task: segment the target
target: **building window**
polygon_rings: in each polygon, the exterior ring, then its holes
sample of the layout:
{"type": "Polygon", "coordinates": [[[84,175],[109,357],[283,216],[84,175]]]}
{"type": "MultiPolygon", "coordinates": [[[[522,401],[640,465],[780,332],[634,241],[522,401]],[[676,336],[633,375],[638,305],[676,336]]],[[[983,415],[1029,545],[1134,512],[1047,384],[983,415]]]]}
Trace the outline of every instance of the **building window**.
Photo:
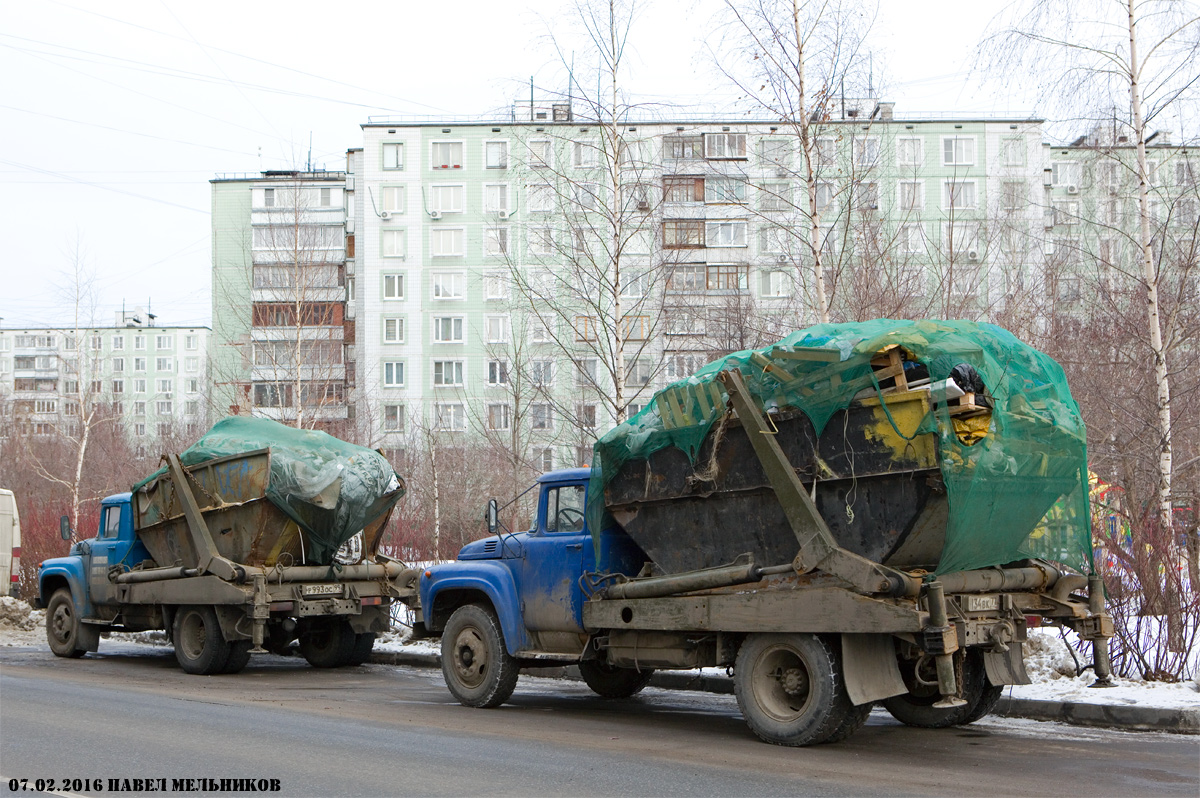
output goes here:
{"type": "Polygon", "coordinates": [[[705,133],[705,154],[708,159],[746,159],[746,133],[705,133]]]}
{"type": "Polygon", "coordinates": [[[507,343],[509,340],[509,318],[506,316],[489,316],[485,318],[485,338],[488,343],[507,343]]]}
{"type": "Polygon", "coordinates": [[[433,385],[440,387],[462,386],[464,382],[464,363],[460,360],[448,360],[444,361],[433,361],[433,385]]]}
{"type": "Polygon", "coordinates": [[[120,394],[124,393],[124,379],[114,379],[112,382],[112,394],[120,394]]]}
{"type": "Polygon", "coordinates": [[[530,255],[550,255],[554,253],[555,249],[555,240],[554,229],[549,227],[538,227],[528,229],[528,238],[530,255]]]}
{"type": "Polygon", "coordinates": [[[1024,210],[1028,204],[1027,187],[1025,181],[1004,181],[1001,186],[1001,205],[1004,210],[1010,212],[1018,212],[1024,210]]]}
{"type": "Polygon", "coordinates": [[[585,358],[575,362],[576,367],[575,388],[598,388],[598,359],[594,358],[585,358]]]}
{"type": "MultiPolygon", "coordinates": [[[[165,335],[158,335],[156,338],[156,349],[160,351],[169,351],[173,349],[173,336],[165,335]]],[[[93,343],[93,349],[97,349],[99,348],[96,344],[98,340],[98,336],[93,343]]]]}
{"type": "Polygon", "coordinates": [[[495,359],[488,361],[488,385],[495,386],[507,385],[509,381],[508,366],[506,360],[495,359]]]}
{"type": "Polygon", "coordinates": [[[382,231],[382,257],[406,258],[405,235],[405,230],[393,230],[390,229],[382,231]]]}
{"type": "Polygon", "coordinates": [[[134,349],[137,351],[144,351],[146,348],[146,337],[143,335],[135,335],[134,338],[134,349]]]}
{"type": "Polygon", "coordinates": [[[553,429],[553,414],[551,405],[547,403],[535,403],[531,405],[531,427],[533,430],[546,431],[553,429]]]}
{"type": "Polygon", "coordinates": [[[113,373],[119,373],[124,372],[125,360],[123,357],[114,357],[112,360],[112,369],[113,373]]]}
{"type": "Polygon", "coordinates": [[[942,138],[942,165],[947,166],[958,166],[973,165],[975,161],[975,137],[951,136],[942,138]]]}
{"type": "Polygon", "coordinates": [[[786,211],[793,207],[793,195],[792,184],[785,182],[764,182],[758,189],[759,209],[765,211],[786,211]]]}
{"type": "Polygon", "coordinates": [[[923,162],[923,139],[919,137],[899,137],[896,143],[898,165],[904,167],[920,167],[923,162]]]}
{"type": "Polygon", "coordinates": [[[837,146],[837,142],[835,138],[829,137],[820,137],[816,139],[815,148],[816,164],[818,168],[830,168],[836,166],[837,146]]]}
{"type": "Polygon", "coordinates": [[[542,472],[548,472],[554,470],[554,452],[553,448],[547,447],[540,450],[538,454],[542,472]]]}
{"type": "MultiPolygon", "coordinates": [[[[112,344],[112,349],[115,351],[124,351],[124,336],[118,336],[113,336],[111,340],[112,344]]],[[[189,336],[189,338],[194,339],[197,337],[195,336],[189,336]]]]}
{"type": "Polygon", "coordinates": [[[508,255],[509,227],[493,227],[485,229],[484,244],[484,256],[499,257],[508,255]]]}
{"type": "Polygon", "coordinates": [[[485,213],[507,213],[508,209],[508,184],[484,184],[484,209],[485,213]]]}
{"type": "Polygon", "coordinates": [[[943,207],[948,210],[955,210],[972,209],[977,208],[976,185],[974,181],[945,181],[944,186],[945,190],[943,207]]]}
{"type": "Polygon", "coordinates": [[[539,317],[535,317],[529,321],[530,335],[530,340],[534,343],[549,343],[553,341],[549,324],[553,323],[539,317]]]}
{"type": "Polygon", "coordinates": [[[922,254],[925,250],[925,238],[923,224],[906,224],[900,226],[898,233],[898,242],[901,253],[906,254],[922,254]]]}
{"type": "Polygon", "coordinates": [[[1052,205],[1054,225],[1074,225],[1079,223],[1079,205],[1078,201],[1072,200],[1055,200],[1052,205]]]}
{"type": "Polygon", "coordinates": [[[552,165],[552,152],[551,141],[544,139],[537,139],[528,141],[527,145],[529,152],[529,166],[533,168],[547,168],[552,165]]]}
{"type": "Polygon", "coordinates": [[[463,209],[464,186],[460,184],[454,185],[430,185],[430,210],[434,212],[447,213],[461,213],[463,209]]]}
{"type": "Polygon", "coordinates": [[[571,184],[572,198],[574,203],[581,208],[588,210],[595,210],[600,204],[600,189],[598,184],[594,182],[576,182],[571,184]]]}
{"type": "Polygon", "coordinates": [[[174,363],[173,358],[167,357],[165,358],[156,358],[156,371],[172,371],[174,363]]]}
{"type": "Polygon", "coordinates": [[[384,142],[382,145],[382,169],[387,170],[404,170],[404,156],[403,143],[399,142],[384,142]]]}
{"type": "Polygon", "coordinates": [[[383,364],[383,383],[384,387],[398,388],[405,386],[405,363],[402,361],[385,361],[383,364]]]}
{"type": "Polygon", "coordinates": [[[553,187],[546,184],[539,183],[528,186],[528,204],[530,212],[549,212],[553,210],[556,196],[553,187]]]}
{"type": "Polygon", "coordinates": [[[746,237],[747,223],[743,221],[712,221],[706,223],[706,246],[711,247],[746,247],[746,237]]]}
{"type": "Polygon", "coordinates": [[[924,191],[923,181],[900,181],[898,185],[899,197],[899,209],[903,212],[918,212],[923,209],[924,191]]]}
{"type": "Polygon", "coordinates": [[[498,271],[492,271],[485,274],[484,279],[484,290],[485,300],[498,300],[507,299],[509,295],[508,275],[504,272],[498,271]]]}
{"type": "Polygon", "coordinates": [[[879,209],[879,184],[874,182],[866,182],[856,185],[854,194],[856,206],[861,211],[870,211],[879,209]]]}
{"type": "Polygon", "coordinates": [[[143,378],[138,378],[133,380],[134,386],[134,392],[136,393],[143,394],[147,392],[147,380],[143,378]]]}
{"type": "MultiPolygon", "coordinates": [[[[289,384],[257,383],[254,386],[254,405],[258,407],[293,407],[293,386],[289,384]]],[[[135,414],[144,413],[144,402],[135,402],[135,414]]]]}
{"type": "Polygon", "coordinates": [[[572,142],[572,152],[573,156],[572,161],[573,166],[577,168],[594,168],[597,164],[597,147],[595,142],[587,141],[572,142]]]}
{"type": "Polygon", "coordinates": [[[1026,151],[1024,139],[1019,137],[1010,137],[1001,139],[1001,161],[1004,166],[1011,167],[1025,166],[1026,156],[1026,151]]]}
{"type": "Polygon", "coordinates": [[[385,404],[383,407],[383,429],[387,432],[399,432],[401,433],[405,431],[405,406],[400,404],[385,404]]]}
{"type": "Polygon", "coordinates": [[[702,202],[705,198],[705,179],[701,177],[665,177],[663,181],[664,193],[664,201],[670,203],[685,203],[702,202]]]}
{"type": "Polygon", "coordinates": [[[665,367],[666,375],[669,380],[678,380],[683,379],[691,375],[707,364],[708,358],[704,354],[698,353],[676,352],[667,354],[665,360],[665,367]]]}
{"type": "Polygon", "coordinates": [[[432,295],[434,299],[442,299],[459,300],[465,298],[465,275],[461,272],[444,272],[432,274],[432,295]]]}
{"type": "Polygon", "coordinates": [[[666,288],[667,292],[684,293],[693,293],[702,292],[706,285],[706,266],[702,264],[686,264],[672,267],[669,272],[666,288]]]}
{"type": "Polygon", "coordinates": [[[328,187],[321,187],[319,193],[319,203],[320,207],[331,207],[331,189],[328,187]]]}
{"type": "Polygon", "coordinates": [[[460,228],[444,228],[430,231],[431,255],[435,257],[442,257],[463,256],[464,231],[460,228]]]}
{"type": "Polygon", "coordinates": [[[554,361],[551,359],[535,359],[531,361],[531,367],[530,372],[532,384],[541,387],[545,387],[553,385],[554,377],[554,361]]]}
{"type": "Polygon", "coordinates": [[[589,403],[581,403],[576,405],[577,422],[580,428],[586,430],[594,430],[597,425],[597,405],[589,403]]]}
{"type": "Polygon", "coordinates": [[[696,219],[664,220],[663,225],[663,247],[670,249],[701,248],[705,246],[704,229],[704,221],[696,219]]]}
{"type": "Polygon", "coordinates": [[[705,182],[705,202],[720,204],[744,204],[746,200],[746,181],[740,178],[726,177],[710,177],[705,182]]]}
{"type": "Polygon", "coordinates": [[[466,429],[465,405],[459,403],[436,403],[434,407],[434,429],[438,431],[461,431],[466,429]]]}
{"type": "Polygon", "coordinates": [[[702,135],[664,136],[664,157],[679,160],[694,160],[703,158],[703,147],[704,143],[702,135]]]}
{"type": "Polygon", "coordinates": [[[770,139],[764,138],[759,141],[760,158],[765,169],[773,168],[780,172],[786,172],[792,163],[793,143],[788,139],[770,139]]]}
{"type": "Polygon", "coordinates": [[[158,415],[170,415],[173,411],[173,404],[171,400],[158,400],[156,403],[156,411],[158,415]]]}
{"type": "Polygon", "coordinates": [[[625,387],[630,388],[639,388],[649,384],[651,377],[651,365],[649,360],[645,358],[639,358],[625,357],[625,387]]]}
{"type": "Polygon", "coordinates": [[[626,316],[621,319],[621,329],[625,341],[640,341],[649,339],[651,330],[650,317],[639,315],[634,316],[626,316]]]}
{"type": "Polygon", "coordinates": [[[404,213],[405,187],[401,186],[385,186],[381,188],[381,210],[389,214],[404,213]]]}
{"type": "Polygon", "coordinates": [[[463,329],[464,325],[464,318],[460,316],[453,317],[437,317],[433,318],[434,343],[463,343],[464,339],[463,329]]]}
{"type": "Polygon", "coordinates": [[[490,169],[508,169],[508,141],[488,141],[484,143],[485,155],[485,168],[490,169]]]}
{"type": "Polygon", "coordinates": [[[707,289],[711,291],[723,291],[744,290],[748,289],[748,268],[743,265],[721,264],[723,265],[707,265],[707,289]]]}
{"type": "Polygon", "coordinates": [[[199,366],[199,359],[195,357],[187,357],[185,360],[185,371],[190,372],[194,372],[198,370],[199,366]]]}
{"type": "Polygon", "coordinates": [[[403,343],[405,339],[405,319],[402,317],[383,317],[383,342],[389,344],[403,343]]]}
{"type": "MultiPolygon", "coordinates": [[[[146,402],[141,400],[133,402],[133,414],[137,416],[144,416],[146,413],[146,402]]],[[[270,387],[268,386],[256,386],[256,388],[265,387],[270,387]]],[[[257,401],[255,404],[261,406],[257,401]]]]}
{"type": "Polygon", "coordinates": [[[431,142],[431,169],[463,169],[463,142],[431,142]]]}
{"type": "Polygon", "coordinates": [[[383,300],[400,300],[404,299],[404,274],[383,274],[383,300]]]}
{"type": "Polygon", "coordinates": [[[263,190],[264,202],[263,200],[264,207],[275,207],[275,189],[271,188],[266,188],[263,190]]]}
{"type": "Polygon", "coordinates": [[[852,142],[852,153],[854,167],[861,169],[870,169],[878,165],[880,158],[880,141],[878,137],[855,137],[852,142]]]}
{"type": "Polygon", "coordinates": [[[168,394],[173,392],[173,380],[169,378],[157,380],[157,393],[168,394]]]}
{"type": "Polygon", "coordinates": [[[198,393],[200,389],[199,388],[199,379],[189,379],[187,383],[189,393],[198,393]]]}
{"type": "Polygon", "coordinates": [[[486,416],[487,428],[490,430],[508,430],[511,426],[511,408],[509,405],[496,403],[486,405],[486,416]]]}
{"type": "Polygon", "coordinates": [[[762,272],[761,294],[765,297],[776,298],[785,297],[791,295],[792,283],[792,277],[789,272],[777,270],[771,270],[762,272]]]}

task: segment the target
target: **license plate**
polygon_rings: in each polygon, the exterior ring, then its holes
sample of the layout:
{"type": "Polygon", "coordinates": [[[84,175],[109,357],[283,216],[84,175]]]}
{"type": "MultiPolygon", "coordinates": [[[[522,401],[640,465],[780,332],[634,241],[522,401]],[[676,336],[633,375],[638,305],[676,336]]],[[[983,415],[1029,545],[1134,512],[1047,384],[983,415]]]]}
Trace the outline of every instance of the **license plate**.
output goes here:
{"type": "Polygon", "coordinates": [[[994,595],[970,595],[965,597],[966,611],[971,612],[997,611],[999,608],[999,597],[994,595]]]}
{"type": "Polygon", "coordinates": [[[316,584],[312,585],[303,585],[303,594],[306,596],[332,595],[341,595],[343,587],[339,584],[316,584]]]}

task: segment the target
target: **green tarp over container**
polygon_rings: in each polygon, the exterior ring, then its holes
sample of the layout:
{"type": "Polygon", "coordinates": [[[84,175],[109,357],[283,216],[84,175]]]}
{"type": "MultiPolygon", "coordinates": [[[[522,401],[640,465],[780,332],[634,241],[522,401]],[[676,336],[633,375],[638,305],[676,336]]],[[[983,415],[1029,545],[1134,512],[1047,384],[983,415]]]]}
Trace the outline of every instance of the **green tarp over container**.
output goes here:
{"type": "Polygon", "coordinates": [[[716,375],[727,369],[739,369],[757,404],[765,411],[792,406],[806,413],[818,434],[834,414],[848,406],[862,389],[879,388],[870,361],[888,345],[900,345],[914,361],[926,365],[933,385],[946,380],[956,365],[968,363],[980,373],[993,408],[986,435],[969,446],[957,437],[943,396],[921,424],[917,434],[936,434],[940,469],[948,494],[949,516],[938,573],[993,566],[1033,557],[1055,561],[1087,574],[1093,569],[1084,425],[1059,364],[998,326],[964,321],[909,321],[880,319],[868,322],[818,325],[794,333],[769,347],[732,353],[658,393],[640,413],[606,433],[594,446],[587,518],[593,530],[605,524],[604,487],[626,463],[668,447],[678,447],[695,463],[702,443],[723,411],[727,397],[716,375]],[[805,348],[823,350],[813,359],[787,358],[786,354],[805,348]],[[838,378],[824,380],[822,369],[838,378]],[[761,357],[773,366],[764,370],[761,357]]]}
{"type": "MultiPolygon", "coordinates": [[[[191,466],[216,458],[270,448],[270,479],[267,491],[268,500],[293,519],[304,533],[309,548],[306,554],[310,562],[327,563],[337,549],[379,514],[378,499],[404,486],[386,459],[375,451],[340,440],[324,432],[293,428],[268,419],[232,415],[220,421],[180,456],[183,466],[191,466]]],[[[134,492],[167,472],[164,468],[133,486],[134,492]]]]}

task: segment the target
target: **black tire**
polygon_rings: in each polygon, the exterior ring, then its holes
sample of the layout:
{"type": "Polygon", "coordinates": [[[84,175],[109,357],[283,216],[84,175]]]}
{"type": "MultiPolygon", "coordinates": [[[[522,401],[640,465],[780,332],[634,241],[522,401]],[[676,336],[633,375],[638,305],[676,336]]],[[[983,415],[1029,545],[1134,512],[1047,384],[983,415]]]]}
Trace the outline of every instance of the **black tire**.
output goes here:
{"type": "Polygon", "coordinates": [[[604,698],[619,699],[631,697],[641,691],[649,682],[654,672],[652,669],[635,669],[611,665],[603,660],[594,659],[581,661],[578,666],[583,680],[595,693],[604,698]]]}
{"type": "Polygon", "coordinates": [[[955,707],[941,708],[932,705],[941,699],[936,684],[932,685],[916,680],[916,668],[922,668],[922,678],[927,682],[936,682],[932,656],[914,661],[901,661],[901,673],[910,692],[883,700],[884,706],[893,717],[906,725],[923,728],[945,728],[972,722],[983,715],[967,720],[982,703],[985,690],[988,685],[981,654],[969,650],[965,656],[962,669],[963,687],[962,694],[966,703],[955,707]]]}
{"type": "Polygon", "coordinates": [[[222,634],[216,613],[211,606],[183,606],[177,610],[174,621],[173,636],[176,657],[182,669],[189,674],[202,675],[211,675],[225,672],[230,656],[231,646],[222,634]]]}
{"type": "Polygon", "coordinates": [[[460,607],[452,614],[442,634],[442,670],[448,689],[463,706],[482,708],[492,708],[503,704],[513,694],[519,675],[519,664],[507,651],[498,619],[490,608],[472,604],[460,607]]]}
{"type": "Polygon", "coordinates": [[[253,645],[252,641],[248,640],[238,640],[230,643],[230,653],[225,667],[221,672],[225,674],[235,674],[241,672],[247,665],[251,657],[251,649],[253,645]]]}
{"type": "Polygon", "coordinates": [[[306,625],[299,635],[299,652],[315,668],[334,668],[341,667],[349,663],[355,643],[355,633],[344,619],[321,619],[306,625]]]}
{"type": "Polygon", "coordinates": [[[351,666],[358,666],[367,662],[371,655],[376,637],[376,633],[362,633],[355,635],[354,643],[347,664],[351,666]]]}
{"type": "Polygon", "coordinates": [[[47,606],[45,617],[45,624],[47,639],[52,652],[57,656],[67,658],[77,658],[86,654],[86,649],[80,645],[80,624],[70,590],[66,588],[60,588],[53,593],[47,606]]]}
{"type": "Polygon", "coordinates": [[[793,746],[812,745],[831,741],[840,734],[847,738],[856,729],[859,717],[865,722],[865,714],[850,702],[842,677],[839,649],[818,636],[809,634],[751,634],[743,643],[736,659],[734,684],[738,705],[748,725],[760,739],[775,744],[793,746]]]}
{"type": "Polygon", "coordinates": [[[843,723],[831,736],[824,741],[827,743],[834,743],[843,741],[851,736],[864,726],[873,708],[873,701],[865,704],[853,706],[847,714],[843,723]]]}
{"type": "Polygon", "coordinates": [[[971,710],[966,716],[961,723],[965,725],[975,722],[985,717],[993,712],[1003,695],[1004,687],[993,685],[985,679],[986,683],[977,700],[973,705],[971,710]]]}

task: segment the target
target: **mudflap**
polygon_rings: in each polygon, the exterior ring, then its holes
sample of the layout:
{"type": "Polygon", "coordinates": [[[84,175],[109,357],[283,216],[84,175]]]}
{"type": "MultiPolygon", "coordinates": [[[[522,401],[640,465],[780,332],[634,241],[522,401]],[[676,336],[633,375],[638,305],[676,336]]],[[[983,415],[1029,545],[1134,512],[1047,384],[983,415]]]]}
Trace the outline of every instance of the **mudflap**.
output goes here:
{"type": "Polygon", "coordinates": [[[889,634],[863,634],[843,633],[841,637],[843,675],[848,696],[854,705],[861,705],[909,692],[900,673],[893,636],[889,634]]]}
{"type": "Polygon", "coordinates": [[[1019,641],[1010,643],[1006,651],[986,651],[983,656],[987,677],[990,683],[995,686],[1012,685],[1023,685],[1030,684],[1031,680],[1026,671],[1023,653],[1023,644],[1019,641]]]}

